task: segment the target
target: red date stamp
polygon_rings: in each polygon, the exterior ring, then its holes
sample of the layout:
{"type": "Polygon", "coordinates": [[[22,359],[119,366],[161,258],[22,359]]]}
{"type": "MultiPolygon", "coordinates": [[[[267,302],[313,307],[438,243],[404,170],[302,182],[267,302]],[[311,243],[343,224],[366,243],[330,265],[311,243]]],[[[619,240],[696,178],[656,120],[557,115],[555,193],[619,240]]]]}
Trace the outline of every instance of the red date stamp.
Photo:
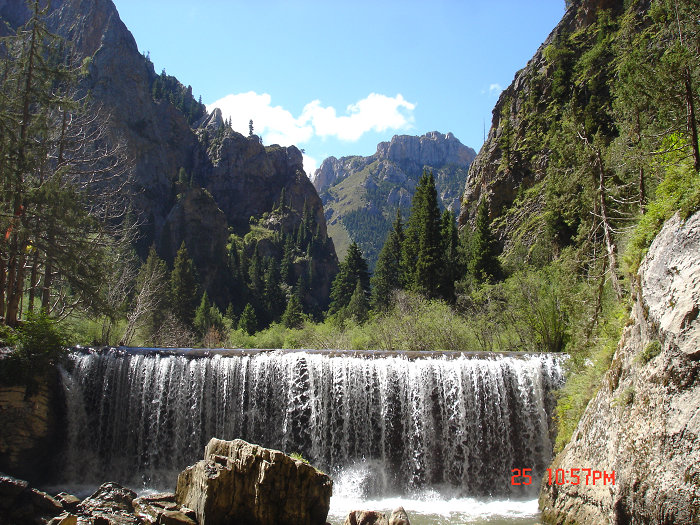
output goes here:
{"type": "MultiPolygon", "coordinates": [[[[615,471],[603,471],[586,468],[556,469],[547,468],[548,485],[563,485],[567,484],[574,485],[615,485],[615,471]]],[[[532,468],[515,468],[511,470],[511,485],[532,485],[532,468]]]]}

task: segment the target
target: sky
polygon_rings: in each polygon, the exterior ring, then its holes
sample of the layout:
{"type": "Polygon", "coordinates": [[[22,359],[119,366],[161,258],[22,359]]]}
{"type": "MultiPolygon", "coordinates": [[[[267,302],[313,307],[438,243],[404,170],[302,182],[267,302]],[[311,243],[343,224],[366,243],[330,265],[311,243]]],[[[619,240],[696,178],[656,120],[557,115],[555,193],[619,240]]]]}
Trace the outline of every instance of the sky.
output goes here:
{"type": "Polygon", "coordinates": [[[134,36],[140,51],[149,55],[158,73],[164,69],[192,88],[195,98],[201,97],[209,110],[219,107],[238,132],[248,135],[250,119],[264,144],[295,145],[304,151],[304,167],[309,177],[327,156],[372,155],[378,144],[398,134],[421,135],[430,131],[451,132],[464,144],[478,151],[490,126],[491,113],[501,91],[511,83],[516,72],[524,66],[565,13],[565,0],[266,0],[113,0],[121,17],[134,36]]]}

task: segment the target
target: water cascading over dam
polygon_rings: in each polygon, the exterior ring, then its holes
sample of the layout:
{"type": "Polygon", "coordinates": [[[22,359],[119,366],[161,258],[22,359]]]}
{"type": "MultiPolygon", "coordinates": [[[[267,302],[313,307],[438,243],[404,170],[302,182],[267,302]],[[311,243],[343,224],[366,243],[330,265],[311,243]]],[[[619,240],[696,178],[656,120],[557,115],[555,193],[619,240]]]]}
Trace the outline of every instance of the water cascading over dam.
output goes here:
{"type": "MultiPolygon", "coordinates": [[[[201,458],[205,444],[212,437],[227,439],[239,438],[290,453],[297,452],[334,477],[356,468],[363,471],[366,492],[400,494],[428,487],[449,487],[462,495],[523,495],[522,488],[511,485],[512,468],[532,468],[533,478],[543,473],[551,458],[550,423],[553,407],[552,390],[560,386],[563,377],[559,359],[548,355],[447,357],[436,354],[409,359],[401,355],[386,356],[296,352],[224,352],[206,357],[193,353],[110,350],[74,352],[63,375],[68,417],[65,473],[69,480],[98,483],[110,479],[137,486],[172,487],[180,470],[201,458]]],[[[530,494],[538,491],[534,482],[530,494]]]]}

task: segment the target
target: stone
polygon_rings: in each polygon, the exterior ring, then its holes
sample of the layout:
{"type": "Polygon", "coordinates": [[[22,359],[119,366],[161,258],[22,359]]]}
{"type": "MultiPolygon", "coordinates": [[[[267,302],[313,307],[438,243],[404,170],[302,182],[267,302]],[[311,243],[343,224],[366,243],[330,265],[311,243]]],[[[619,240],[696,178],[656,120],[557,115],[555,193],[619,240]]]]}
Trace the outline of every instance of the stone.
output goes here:
{"type": "Polygon", "coordinates": [[[27,489],[29,485],[27,481],[17,479],[13,477],[5,475],[0,475],[0,508],[7,509],[13,505],[19,495],[27,489]]]}
{"type": "Polygon", "coordinates": [[[48,523],[48,525],[77,525],[78,521],[78,517],[76,515],[66,512],[51,519],[48,523]]]}
{"type": "Polygon", "coordinates": [[[388,525],[389,523],[386,517],[383,513],[376,511],[351,511],[345,520],[343,525],[388,525]]]}
{"type": "Polygon", "coordinates": [[[403,507],[398,507],[392,511],[391,515],[389,519],[389,525],[410,525],[410,522],[408,516],[403,507]]]}
{"type": "Polygon", "coordinates": [[[79,504],[76,511],[79,516],[89,517],[94,520],[96,525],[99,521],[113,525],[135,525],[140,524],[140,520],[134,513],[133,501],[137,498],[135,492],[116,483],[112,482],[108,482],[101,485],[96,492],[79,504]]]}
{"type": "Polygon", "coordinates": [[[240,440],[224,441],[213,438],[206,446],[203,460],[187,468],[178,476],[176,495],[177,504],[194,509],[199,525],[214,525],[230,523],[254,523],[258,525],[324,525],[328,513],[332,486],[330,478],[304,462],[294,459],[279,451],[268,449],[240,440]]]}
{"type": "Polygon", "coordinates": [[[163,510],[158,518],[157,525],[197,525],[196,521],[185,514],[185,513],[178,510],[163,510]]]}
{"type": "Polygon", "coordinates": [[[65,492],[61,492],[55,496],[55,499],[60,502],[64,509],[71,510],[75,509],[79,505],[81,501],[80,499],[73,495],[65,492]]]}
{"type": "Polygon", "coordinates": [[[176,502],[174,493],[160,493],[133,499],[133,506],[135,515],[148,525],[155,525],[163,523],[177,525],[196,525],[196,515],[193,510],[184,507],[180,507],[176,502]]]}
{"type": "Polygon", "coordinates": [[[700,214],[696,214],[683,223],[678,215],[667,221],[651,246],[639,269],[637,299],[633,308],[631,321],[626,328],[597,394],[589,403],[570,441],[549,467],[553,470],[562,469],[568,474],[572,468],[589,468],[607,475],[608,481],[589,479],[587,483],[550,485],[546,474],[541,486],[540,501],[543,522],[550,524],[577,523],[700,523],[700,374],[700,362],[698,358],[698,340],[700,329],[697,312],[700,299],[700,214]]]}

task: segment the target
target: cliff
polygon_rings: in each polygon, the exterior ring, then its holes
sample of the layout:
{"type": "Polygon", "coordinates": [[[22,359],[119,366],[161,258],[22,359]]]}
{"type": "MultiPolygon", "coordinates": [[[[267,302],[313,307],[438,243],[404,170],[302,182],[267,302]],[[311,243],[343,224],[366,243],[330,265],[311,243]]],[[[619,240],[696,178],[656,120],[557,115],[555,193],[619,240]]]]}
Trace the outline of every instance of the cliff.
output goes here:
{"type": "MultiPolygon", "coordinates": [[[[516,211],[518,197],[551,175],[553,157],[560,154],[561,145],[551,139],[558,133],[568,103],[588,106],[595,95],[602,105],[610,104],[609,92],[591,94],[585,72],[576,77],[579,59],[596,44],[596,31],[590,31],[603,10],[618,16],[624,9],[623,0],[574,0],[567,3],[568,7],[562,19],[542,44],[524,68],[516,73],[513,81],[501,94],[492,112],[492,123],[486,140],[470,167],[463,193],[459,221],[462,226],[473,223],[479,201],[486,199],[491,220],[503,217],[493,225],[501,246],[511,247],[522,229],[528,229],[526,244],[532,244],[541,232],[532,231],[541,224],[533,225],[531,218],[542,212],[546,198],[544,190],[531,195],[521,209],[516,211]],[[589,91],[580,96],[578,90],[589,91]]],[[[591,108],[591,121],[600,124],[606,117],[603,111],[591,108]]],[[[600,78],[600,85],[606,84],[610,63],[595,72],[600,78]]]]}
{"type": "Polygon", "coordinates": [[[589,404],[571,440],[551,465],[552,472],[562,468],[567,474],[567,484],[548,484],[547,476],[543,481],[540,502],[545,523],[655,523],[662,524],[697,523],[700,519],[700,321],[700,214],[696,214],[684,223],[676,216],[668,221],[653,243],[639,270],[637,299],[629,322],[598,392],[589,404]],[[573,468],[588,468],[615,474],[614,484],[592,479],[574,486],[569,471],[573,468]]]}
{"type": "MultiPolygon", "coordinates": [[[[80,86],[106,117],[108,134],[113,142],[123,144],[128,164],[127,168],[129,203],[141,226],[137,249],[143,257],[151,244],[155,244],[160,256],[171,262],[182,241],[187,245],[211,298],[223,309],[236,293],[226,275],[227,254],[225,250],[230,231],[242,236],[248,232],[251,217],[257,219],[271,210],[285,191],[292,213],[286,214],[286,228],[291,231],[300,225],[304,206],[309,207],[319,227],[319,235],[326,241],[326,227],[321,200],[303,170],[301,153],[296,147],[263,146],[257,137],[245,137],[226,126],[218,111],[208,115],[204,106],[192,97],[192,88],[165,74],[156,74],[150,60],[141,54],[133,37],[120,19],[114,4],[109,0],[53,0],[50,5],[47,24],[51,30],[71,42],[80,58],[87,57],[89,73],[80,86]],[[187,182],[179,180],[184,172],[187,182]]],[[[0,0],[0,18],[14,28],[24,23],[29,15],[23,0],[0,0]]],[[[321,290],[328,288],[338,265],[331,242],[324,242],[323,261],[315,275],[321,290]]],[[[325,301],[320,292],[314,301],[321,303],[325,301]]]]}
{"type": "Polygon", "coordinates": [[[401,208],[407,217],[418,180],[424,170],[433,171],[441,206],[457,212],[468,168],[475,156],[474,150],[464,145],[451,133],[444,134],[434,131],[421,136],[394,136],[391,141],[378,144],[376,153],[368,157],[354,156],[325,159],[314,175],[314,184],[323,202],[329,227],[329,232],[341,258],[352,241],[358,242],[372,269],[395,215],[397,207],[401,208]]]}

